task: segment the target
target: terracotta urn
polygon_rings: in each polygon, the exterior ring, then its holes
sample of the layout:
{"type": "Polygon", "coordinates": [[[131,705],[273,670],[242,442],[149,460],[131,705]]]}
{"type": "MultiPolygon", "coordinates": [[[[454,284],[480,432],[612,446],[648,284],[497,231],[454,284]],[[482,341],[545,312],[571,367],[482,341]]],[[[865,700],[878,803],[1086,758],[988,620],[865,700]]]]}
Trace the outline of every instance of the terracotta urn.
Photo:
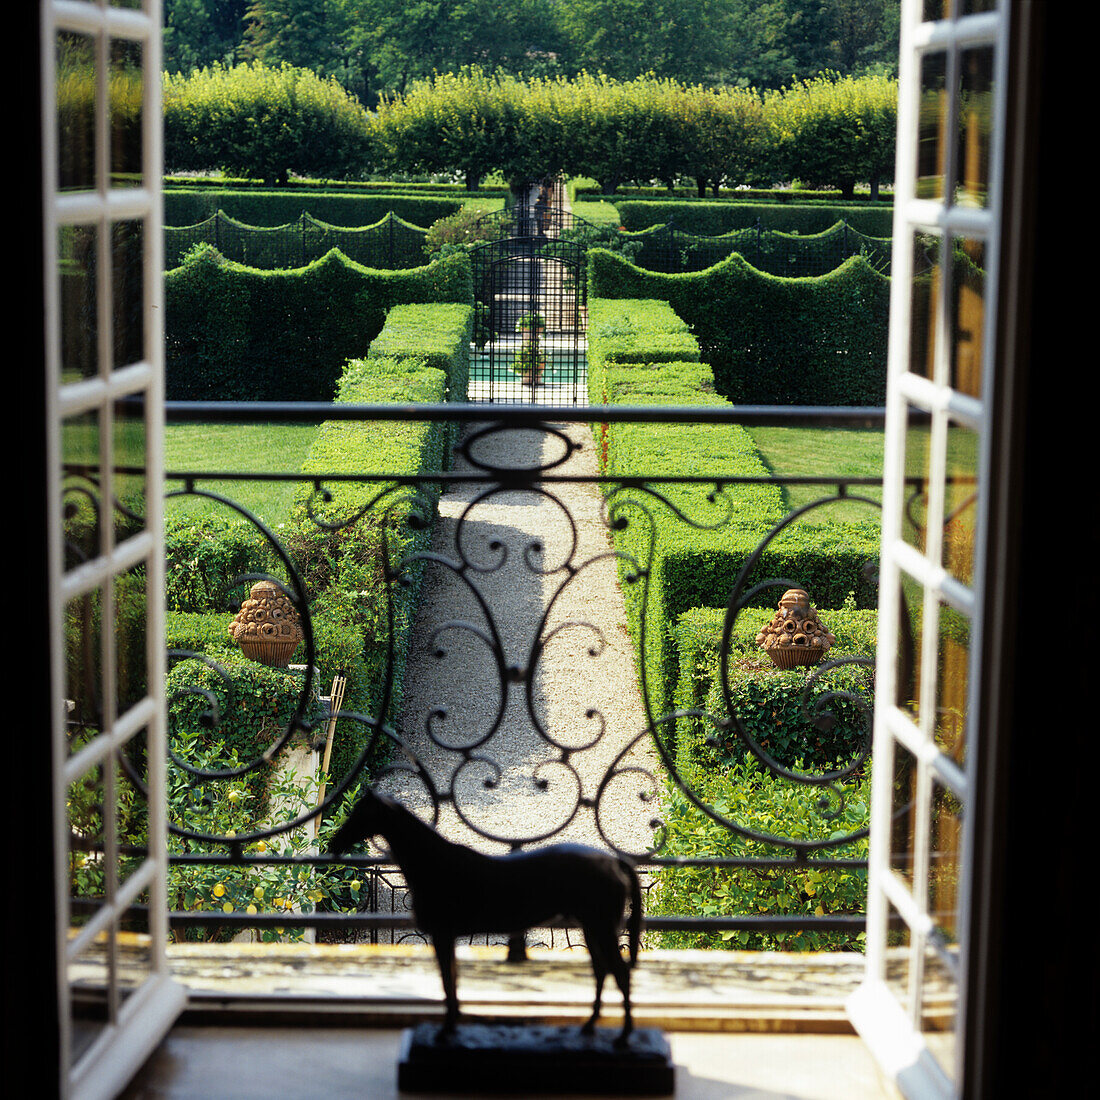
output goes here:
{"type": "Polygon", "coordinates": [[[240,646],[243,654],[248,658],[273,667],[285,668],[303,637],[300,617],[290,600],[278,585],[269,581],[260,581],[252,586],[249,597],[243,602],[240,610],[228,627],[228,633],[240,646]]]}
{"type": "Polygon", "coordinates": [[[805,591],[798,588],[787,590],[781,598],[776,612],[771,621],[756,635],[756,643],[764,649],[777,667],[784,669],[813,665],[819,662],[835,641],[835,636],[822,624],[805,591]]]}

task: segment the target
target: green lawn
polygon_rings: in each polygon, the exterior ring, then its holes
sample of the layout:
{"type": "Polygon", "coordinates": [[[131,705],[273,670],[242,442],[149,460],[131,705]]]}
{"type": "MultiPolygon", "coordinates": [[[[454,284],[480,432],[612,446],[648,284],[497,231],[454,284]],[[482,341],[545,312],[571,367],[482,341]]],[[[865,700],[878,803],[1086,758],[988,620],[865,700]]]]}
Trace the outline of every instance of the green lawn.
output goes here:
{"type": "MultiPolygon", "coordinates": [[[[167,472],[199,471],[203,472],[297,474],[316,435],[318,425],[212,424],[172,424],[167,426],[165,436],[165,467],[167,472]]],[[[197,487],[226,496],[269,524],[282,523],[288,515],[297,485],[295,481],[230,481],[206,480],[197,487]]],[[[167,515],[196,514],[213,507],[207,499],[196,497],[170,498],[166,504],[167,515]]],[[[179,480],[168,483],[168,491],[181,487],[179,480]]]]}
{"type": "MultiPolygon", "coordinates": [[[[778,477],[827,476],[867,477],[881,480],[883,463],[883,432],[874,430],[786,428],[782,427],[753,427],[748,429],[770,473],[778,477]]],[[[837,503],[809,512],[803,522],[878,520],[878,509],[864,503],[837,503]]],[[[789,510],[833,494],[834,490],[826,486],[795,486],[783,486],[789,510]]],[[[881,501],[881,489],[874,487],[854,487],[852,492],[881,501]]]]}
{"type": "MultiPolygon", "coordinates": [[[[748,429],[769,471],[776,476],[845,476],[881,479],[884,453],[884,437],[882,431],[847,429],[820,429],[761,427],[748,429]]],[[[978,469],[979,437],[972,430],[956,425],[948,429],[946,448],[946,476],[958,480],[947,486],[944,500],[946,553],[972,556],[975,487],[973,481],[978,469]]],[[[908,477],[928,478],[930,428],[918,424],[907,431],[905,464],[908,477]]],[[[813,523],[836,521],[879,520],[879,510],[868,504],[836,503],[809,512],[802,522],[813,523]]],[[[828,487],[784,486],[787,506],[791,510],[828,494],[828,487]]],[[[924,504],[920,499],[905,509],[908,518],[923,524],[924,504]]],[[[854,487],[851,492],[879,501],[882,493],[877,486],[854,487]]],[[[923,534],[906,523],[906,538],[923,550],[923,534]]],[[[967,576],[965,565],[956,561],[957,575],[967,576]]]]}

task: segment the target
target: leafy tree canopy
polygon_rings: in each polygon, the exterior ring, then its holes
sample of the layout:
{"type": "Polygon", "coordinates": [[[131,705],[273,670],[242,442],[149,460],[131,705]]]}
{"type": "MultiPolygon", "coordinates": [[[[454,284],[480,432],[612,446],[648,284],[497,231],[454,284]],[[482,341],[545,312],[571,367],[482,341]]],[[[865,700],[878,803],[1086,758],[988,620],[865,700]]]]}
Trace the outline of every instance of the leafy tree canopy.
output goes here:
{"type": "Polygon", "coordinates": [[[843,75],[896,74],[899,0],[559,0],[548,4],[541,0],[165,0],[164,68],[185,74],[214,64],[258,60],[270,65],[287,63],[336,78],[370,108],[385,94],[403,94],[413,82],[471,66],[521,77],[575,76],[585,70],[627,81],[644,74],[712,87],[780,88],[830,70],[843,75]]]}

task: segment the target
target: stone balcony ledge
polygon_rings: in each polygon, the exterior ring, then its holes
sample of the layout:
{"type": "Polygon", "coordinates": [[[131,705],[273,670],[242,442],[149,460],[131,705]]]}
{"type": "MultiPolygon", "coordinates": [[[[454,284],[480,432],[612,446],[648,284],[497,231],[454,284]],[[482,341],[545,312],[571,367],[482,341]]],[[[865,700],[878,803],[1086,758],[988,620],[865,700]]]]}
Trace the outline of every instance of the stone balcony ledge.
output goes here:
{"type": "MultiPolygon", "coordinates": [[[[441,1014],[442,988],[431,948],[423,945],[187,944],[167,948],[171,975],[190,989],[189,1013],[215,1012],[245,1017],[283,1014],[389,1027],[406,1026],[441,1014]]],[[[643,951],[633,972],[632,997],[637,1024],[673,1031],[852,1033],[843,1005],[862,979],[865,959],[856,953],[800,954],[711,951],[643,951]]],[[[522,1018],[534,1022],[566,1024],[583,1022],[591,1008],[593,982],[586,950],[530,950],[526,962],[507,963],[505,947],[459,947],[458,986],[463,1013],[478,1019],[522,1018]]],[[[612,1027],[620,1017],[620,996],[610,977],[606,983],[603,1022],[612,1027]]]]}

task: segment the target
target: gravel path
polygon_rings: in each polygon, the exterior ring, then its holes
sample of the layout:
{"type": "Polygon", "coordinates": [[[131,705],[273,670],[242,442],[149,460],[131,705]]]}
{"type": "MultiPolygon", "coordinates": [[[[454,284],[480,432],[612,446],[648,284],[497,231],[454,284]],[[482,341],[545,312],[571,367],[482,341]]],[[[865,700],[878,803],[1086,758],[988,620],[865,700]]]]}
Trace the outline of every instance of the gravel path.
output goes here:
{"type": "MultiPolygon", "coordinates": [[[[655,803],[640,796],[651,793],[656,756],[650,746],[629,637],[598,488],[591,485],[547,485],[547,493],[507,491],[483,495],[484,486],[458,486],[442,498],[433,549],[455,565],[455,569],[429,564],[410,652],[406,696],[397,729],[441,793],[439,827],[443,834],[484,851],[506,851],[512,842],[530,844],[570,840],[642,853],[651,842],[655,803]],[[488,640],[498,632],[506,665],[531,672],[503,678],[488,640]],[[606,772],[625,749],[614,778],[596,799],[606,772]],[[536,638],[543,644],[542,656],[532,656],[536,638]]],[[[552,434],[521,430],[485,438],[476,446],[475,458],[501,466],[532,467],[564,454],[563,441],[552,434]]],[[[579,448],[555,473],[595,474],[594,442],[586,425],[558,426],[579,448]]],[[[399,774],[382,785],[429,820],[433,803],[422,782],[399,774]]]]}

